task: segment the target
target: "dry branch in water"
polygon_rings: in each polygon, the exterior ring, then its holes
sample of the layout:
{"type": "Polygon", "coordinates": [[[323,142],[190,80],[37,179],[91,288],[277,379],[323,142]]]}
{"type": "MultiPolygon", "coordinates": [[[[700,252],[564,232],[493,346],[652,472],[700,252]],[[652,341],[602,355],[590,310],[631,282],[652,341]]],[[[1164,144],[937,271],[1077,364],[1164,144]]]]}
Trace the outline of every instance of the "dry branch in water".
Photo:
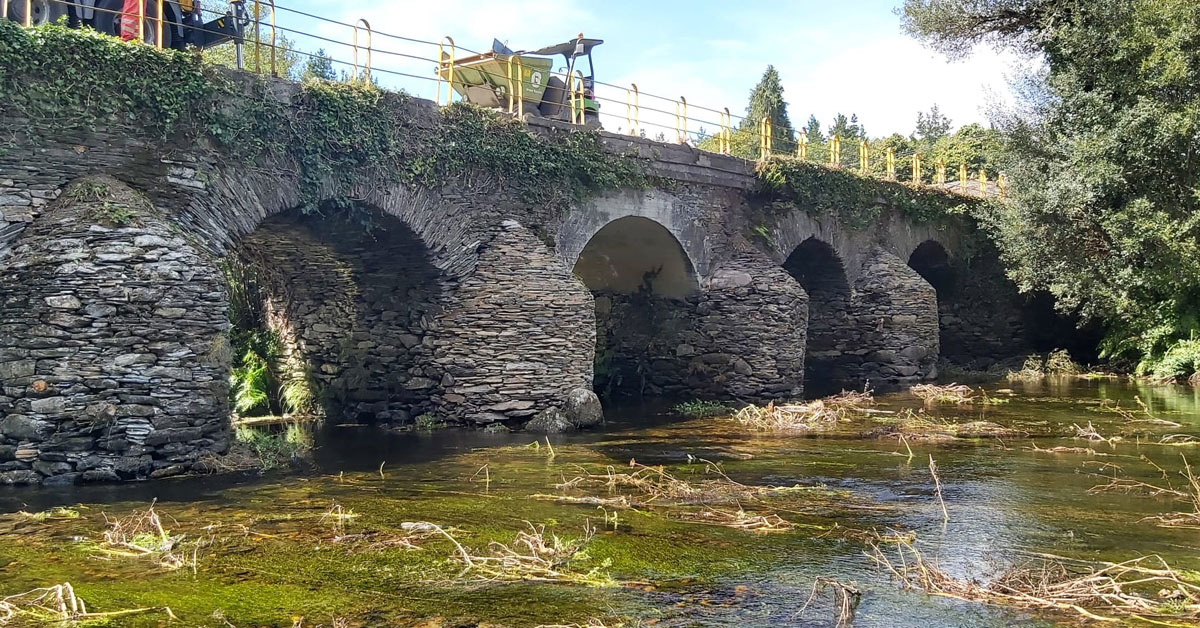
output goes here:
{"type": "Polygon", "coordinates": [[[1045,556],[1032,559],[1011,568],[989,582],[956,578],[925,559],[910,538],[894,537],[887,542],[896,546],[896,562],[875,542],[871,542],[872,553],[866,554],[909,588],[921,590],[933,595],[994,605],[1028,609],[1049,609],[1074,612],[1091,619],[1116,622],[1121,617],[1189,619],[1200,617],[1200,587],[1185,580],[1160,557],[1153,555],[1118,563],[1079,563],[1069,568],[1067,559],[1045,556]]]}
{"type": "MultiPolygon", "coordinates": [[[[646,466],[631,460],[629,465],[630,471],[626,473],[618,472],[614,466],[608,466],[605,474],[594,474],[584,470],[584,474],[561,483],[556,487],[562,490],[603,489],[620,501],[602,503],[597,501],[597,505],[610,505],[627,504],[633,507],[657,505],[668,506],[741,502],[798,491],[805,491],[806,487],[796,486],[786,487],[745,485],[731,479],[714,463],[701,459],[696,459],[705,464],[705,473],[709,478],[697,481],[683,480],[670,473],[663,466],[646,466]]],[[[589,498],[584,497],[576,498],[582,503],[594,503],[589,498]]]]}
{"type": "Polygon", "coordinates": [[[1149,517],[1143,520],[1156,522],[1161,527],[1176,527],[1200,529],[1200,482],[1193,472],[1189,462],[1183,456],[1184,469],[1181,473],[1186,479],[1188,483],[1188,490],[1184,494],[1193,507],[1192,512],[1175,512],[1149,517]]]}
{"type": "Polygon", "coordinates": [[[952,383],[947,385],[923,384],[912,386],[909,390],[912,395],[920,399],[928,406],[943,404],[965,405],[973,403],[976,398],[975,392],[969,386],[952,383]]]}
{"type": "Polygon", "coordinates": [[[705,509],[698,512],[682,513],[679,518],[693,522],[714,525],[759,533],[786,532],[794,527],[792,523],[775,514],[761,515],[755,515],[739,510],[735,512],[711,509],[705,509]]]}
{"type": "Polygon", "coordinates": [[[87,621],[102,621],[118,617],[151,612],[164,612],[171,621],[177,619],[168,607],[152,607],[100,613],[89,613],[83,600],[75,594],[70,582],[52,586],[34,589],[23,593],[0,598],[0,626],[7,626],[14,622],[20,622],[16,625],[60,625],[66,622],[87,621]]]}
{"type": "Polygon", "coordinates": [[[104,514],[108,528],[105,532],[99,550],[106,555],[124,557],[150,557],[157,566],[170,570],[186,566],[196,567],[199,550],[211,543],[211,539],[198,539],[183,547],[184,534],[172,535],[165,529],[153,503],[146,511],[136,512],[122,518],[111,518],[104,514]]]}
{"type": "Polygon", "coordinates": [[[562,581],[604,585],[609,579],[594,572],[579,572],[571,569],[571,561],[586,559],[584,548],[595,537],[595,529],[586,523],[583,537],[573,539],[560,537],[554,534],[547,536],[544,524],[536,526],[527,521],[528,530],[519,532],[512,543],[505,544],[493,541],[488,546],[488,555],[470,555],[464,549],[461,555],[467,568],[483,575],[488,580],[562,581]]]}
{"type": "Polygon", "coordinates": [[[804,432],[828,428],[856,413],[863,412],[875,403],[870,391],[855,392],[844,391],[840,394],[802,404],[783,404],[777,405],[772,402],[764,407],[750,405],[739,410],[733,417],[741,424],[759,431],[774,432],[804,432]]]}
{"type": "Polygon", "coordinates": [[[823,589],[831,589],[834,593],[834,600],[838,613],[834,628],[848,628],[853,621],[855,611],[860,600],[860,594],[854,583],[846,584],[827,577],[818,577],[815,581],[809,598],[796,614],[801,616],[805,611],[815,600],[823,589]]]}

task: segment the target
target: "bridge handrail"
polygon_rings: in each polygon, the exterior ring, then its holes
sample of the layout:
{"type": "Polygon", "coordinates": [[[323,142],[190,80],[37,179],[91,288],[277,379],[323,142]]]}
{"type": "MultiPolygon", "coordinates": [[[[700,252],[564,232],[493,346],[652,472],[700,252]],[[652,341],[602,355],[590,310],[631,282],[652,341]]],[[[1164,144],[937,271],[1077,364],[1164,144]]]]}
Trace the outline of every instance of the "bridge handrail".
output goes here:
{"type": "MultiPolygon", "coordinates": [[[[372,80],[373,73],[436,83],[436,103],[444,107],[454,101],[453,81],[459,53],[480,54],[476,51],[458,46],[449,35],[437,42],[374,30],[366,19],[359,19],[353,24],[277,4],[272,0],[254,0],[254,72],[263,73],[262,47],[269,47],[270,74],[278,76],[278,58],[284,54],[314,59],[322,56],[294,48],[286,38],[280,41],[278,33],[291,34],[352,49],[352,62],[347,62],[332,55],[323,55],[329,62],[350,68],[354,79],[372,80]],[[276,24],[277,10],[350,29],[350,42],[324,35],[276,24]],[[389,68],[372,67],[373,52],[392,58],[430,64],[433,76],[389,68]],[[424,47],[437,47],[436,58],[373,46],[374,35],[424,47]],[[262,2],[267,3],[270,39],[264,42],[261,32],[262,2]],[[366,49],[359,44],[359,30],[366,32],[366,49]],[[442,82],[447,82],[447,96],[444,102],[441,96],[442,82]],[[365,50],[365,63],[359,64],[359,50],[365,50]]],[[[735,125],[743,129],[747,116],[731,114],[728,107],[718,109],[689,102],[685,96],[672,98],[642,91],[636,83],[625,86],[593,80],[592,85],[625,91],[624,103],[593,90],[591,97],[595,102],[626,106],[624,116],[598,110],[600,116],[624,121],[628,135],[645,135],[647,126],[674,133],[677,143],[699,145],[702,138],[709,138],[710,143],[699,148],[726,155],[732,154],[735,125]],[[670,103],[672,108],[643,105],[642,98],[670,103]],[[664,122],[643,119],[643,112],[658,114],[664,122]],[[716,120],[688,114],[695,111],[716,114],[716,120]],[[717,130],[715,135],[707,136],[703,132],[708,124],[717,130]]],[[[829,137],[825,145],[810,143],[802,131],[795,134],[773,128],[767,117],[757,124],[759,158],[790,154],[801,160],[813,159],[820,164],[820,153],[826,154],[829,167],[840,168],[852,165],[842,163],[840,136],[829,137]]],[[[510,55],[505,73],[500,76],[480,67],[471,69],[509,85],[508,112],[521,117],[524,113],[523,65],[517,55],[510,55]],[[519,80],[512,82],[514,66],[519,80]]],[[[991,179],[984,169],[977,170],[978,192],[972,192],[966,164],[959,164],[956,191],[974,195],[990,196],[989,183],[994,182],[999,197],[1006,198],[1009,181],[1003,172],[991,179]]],[[[923,185],[925,177],[922,156],[916,151],[895,152],[894,148],[886,147],[883,179],[896,180],[895,165],[897,158],[912,162],[910,184],[923,185]]],[[[584,78],[578,70],[571,77],[551,70],[550,75],[561,77],[567,86],[572,124],[584,125],[584,78]]],[[[870,143],[860,138],[857,173],[862,176],[873,176],[870,143]]],[[[155,46],[162,48],[164,21],[163,0],[155,0],[157,9],[155,19],[155,46]]],[[[951,190],[946,180],[946,164],[940,159],[935,166],[932,183],[951,190]]],[[[138,2],[138,32],[145,36],[145,4],[138,2]]],[[[26,5],[24,25],[30,25],[32,0],[17,0],[26,5]]],[[[130,17],[125,11],[86,6],[97,11],[130,17]]],[[[85,8],[79,0],[49,0],[60,4],[85,8]]],[[[0,16],[4,15],[12,0],[0,0],[0,16]]],[[[221,34],[201,26],[186,26],[189,30],[221,34]]],[[[226,14],[200,7],[199,13],[220,16],[226,14]]]]}

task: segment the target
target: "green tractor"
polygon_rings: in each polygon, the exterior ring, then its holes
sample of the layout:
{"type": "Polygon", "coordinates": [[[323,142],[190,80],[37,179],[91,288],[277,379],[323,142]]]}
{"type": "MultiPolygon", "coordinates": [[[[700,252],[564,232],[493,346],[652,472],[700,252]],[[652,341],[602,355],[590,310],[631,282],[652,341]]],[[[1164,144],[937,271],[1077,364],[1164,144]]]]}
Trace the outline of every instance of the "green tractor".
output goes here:
{"type": "Polygon", "coordinates": [[[512,51],[496,39],[491,51],[456,60],[451,64],[449,56],[443,53],[438,71],[441,79],[446,81],[467,101],[483,107],[508,109],[510,102],[509,91],[513,90],[512,105],[515,111],[519,99],[524,112],[548,118],[578,122],[581,110],[584,125],[599,126],[599,104],[595,97],[594,67],[591,52],[602,40],[584,38],[581,33],[575,40],[531,51],[512,51]],[[561,54],[567,63],[557,74],[553,69],[554,59],[561,54]],[[585,57],[587,62],[586,74],[581,67],[585,57]],[[570,88],[564,77],[572,77],[570,88]],[[582,79],[576,78],[577,70],[582,79]]]}

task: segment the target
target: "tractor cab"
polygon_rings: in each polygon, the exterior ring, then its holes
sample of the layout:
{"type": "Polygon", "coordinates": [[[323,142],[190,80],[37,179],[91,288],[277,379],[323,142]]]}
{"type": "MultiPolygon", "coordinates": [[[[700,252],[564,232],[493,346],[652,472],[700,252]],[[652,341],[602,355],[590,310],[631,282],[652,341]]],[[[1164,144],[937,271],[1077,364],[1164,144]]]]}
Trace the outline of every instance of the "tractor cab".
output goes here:
{"type": "MultiPolygon", "coordinates": [[[[581,34],[574,40],[532,51],[513,51],[496,39],[490,51],[459,59],[451,63],[448,56],[443,56],[437,72],[468,102],[489,108],[505,108],[510,98],[509,90],[517,91],[511,96],[523,101],[525,112],[557,119],[570,119],[572,88],[565,77],[574,77],[577,70],[582,78],[583,105],[585,121],[598,124],[599,105],[595,97],[595,82],[592,49],[604,41],[596,39],[586,39],[581,34]],[[557,72],[552,71],[557,55],[564,56],[565,66],[557,72]],[[519,85],[514,82],[519,72],[519,85]],[[586,58],[586,73],[582,65],[586,58]]],[[[574,87],[581,87],[576,78],[574,87]]]]}
{"type": "Polygon", "coordinates": [[[599,104],[595,97],[595,76],[592,49],[603,43],[603,40],[584,38],[581,32],[576,40],[570,41],[533,51],[528,54],[553,57],[561,54],[566,62],[565,76],[574,78],[577,69],[582,76],[583,84],[584,108],[587,113],[593,115],[598,115],[599,104]],[[580,66],[585,58],[587,67],[585,72],[580,66]]]}

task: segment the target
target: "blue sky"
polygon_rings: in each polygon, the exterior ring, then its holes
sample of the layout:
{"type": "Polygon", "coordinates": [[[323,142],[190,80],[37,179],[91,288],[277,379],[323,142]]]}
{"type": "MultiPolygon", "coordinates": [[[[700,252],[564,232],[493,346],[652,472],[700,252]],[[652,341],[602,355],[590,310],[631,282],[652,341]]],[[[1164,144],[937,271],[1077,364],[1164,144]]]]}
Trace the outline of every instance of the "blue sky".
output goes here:
{"type": "MultiPolygon", "coordinates": [[[[967,60],[952,63],[902,34],[894,9],[901,0],[786,1],[742,0],[738,2],[603,0],[390,0],[280,0],[280,4],[350,23],[365,17],[377,32],[431,41],[450,34],[460,46],[487,50],[494,36],[515,49],[529,49],[569,40],[577,33],[606,40],[595,52],[598,80],[623,86],[636,81],[642,92],[674,98],[682,95],[691,103],[689,129],[715,128],[718,115],[698,109],[727,107],[736,115],[744,112],[748,94],[769,63],[780,70],[793,122],[800,127],[812,112],[826,125],[837,112],[856,113],[871,135],[911,132],[917,113],[936,103],[957,125],[985,121],[988,102],[1008,100],[1007,78],[1022,61],[1010,55],[982,49],[967,60]]],[[[433,62],[386,54],[382,50],[433,60],[437,46],[394,39],[376,33],[372,66],[424,77],[433,76],[433,62]]],[[[351,29],[279,12],[279,25],[350,43],[351,29]]],[[[430,81],[378,73],[381,83],[433,99],[436,84],[430,81]]],[[[609,89],[600,93],[619,102],[603,103],[606,129],[624,125],[624,90],[609,89]]],[[[293,36],[304,50],[323,46],[334,59],[351,61],[352,48],[293,36]]],[[[645,124],[662,124],[669,137],[674,116],[642,112],[645,124]]],[[[673,110],[672,104],[643,97],[642,106],[673,110]]]]}

